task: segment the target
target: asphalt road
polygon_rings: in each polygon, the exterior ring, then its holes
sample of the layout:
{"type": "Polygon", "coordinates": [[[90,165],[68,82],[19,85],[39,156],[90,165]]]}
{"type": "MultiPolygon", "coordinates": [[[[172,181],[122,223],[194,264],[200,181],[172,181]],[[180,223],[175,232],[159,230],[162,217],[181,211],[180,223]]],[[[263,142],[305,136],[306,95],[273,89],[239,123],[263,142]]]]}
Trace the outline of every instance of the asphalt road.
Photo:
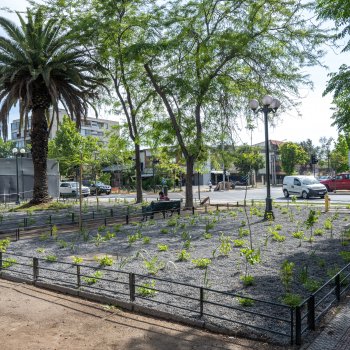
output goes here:
{"type": "MultiPolygon", "coordinates": [[[[246,200],[265,200],[266,196],[266,187],[250,188],[246,191],[245,187],[237,187],[233,190],[225,191],[213,191],[209,192],[208,186],[201,186],[200,191],[200,195],[198,195],[198,186],[193,186],[193,192],[195,200],[201,199],[202,201],[205,197],[209,196],[211,202],[215,203],[243,201],[246,195],[246,200]]],[[[339,191],[336,193],[329,193],[329,197],[332,203],[350,203],[350,191],[339,191]]],[[[271,187],[271,197],[274,201],[281,202],[287,202],[287,199],[283,197],[282,187],[271,187]]],[[[170,199],[176,199],[185,198],[185,195],[184,191],[178,192],[169,191],[168,195],[170,199]]],[[[99,196],[106,198],[116,197],[119,198],[128,198],[130,199],[135,198],[135,193],[129,194],[114,194],[107,196],[99,196]]],[[[310,198],[306,200],[297,197],[297,201],[304,202],[306,201],[318,203],[324,203],[324,199],[316,198],[310,198]]],[[[155,194],[148,192],[144,192],[144,198],[149,200],[157,198],[159,194],[155,194]]]]}

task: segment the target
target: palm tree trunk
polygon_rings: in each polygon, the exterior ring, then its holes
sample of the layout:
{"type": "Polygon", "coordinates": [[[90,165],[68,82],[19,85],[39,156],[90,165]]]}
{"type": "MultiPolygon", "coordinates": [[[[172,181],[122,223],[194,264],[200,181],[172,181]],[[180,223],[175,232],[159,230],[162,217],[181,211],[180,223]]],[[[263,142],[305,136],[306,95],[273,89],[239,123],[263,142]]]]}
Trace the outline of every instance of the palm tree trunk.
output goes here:
{"type": "Polygon", "coordinates": [[[39,107],[32,110],[32,129],[31,136],[32,154],[32,158],[34,170],[34,178],[33,197],[30,204],[38,204],[47,202],[50,200],[48,190],[47,167],[48,141],[48,126],[44,108],[39,107]]]}

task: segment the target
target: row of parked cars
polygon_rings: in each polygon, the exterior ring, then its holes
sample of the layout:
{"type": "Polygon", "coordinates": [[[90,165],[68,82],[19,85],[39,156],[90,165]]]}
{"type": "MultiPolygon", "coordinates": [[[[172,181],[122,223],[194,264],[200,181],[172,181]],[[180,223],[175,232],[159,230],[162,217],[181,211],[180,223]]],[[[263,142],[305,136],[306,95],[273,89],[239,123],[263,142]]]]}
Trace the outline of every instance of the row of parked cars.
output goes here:
{"type": "MultiPolygon", "coordinates": [[[[82,195],[86,197],[90,195],[95,195],[105,194],[109,195],[111,192],[111,186],[105,184],[99,181],[95,182],[83,180],[81,191],[82,195]]],[[[73,197],[80,196],[80,187],[78,182],[72,181],[66,181],[60,183],[59,190],[60,197],[73,197]]]]}
{"type": "Polygon", "coordinates": [[[293,195],[304,198],[314,197],[318,197],[323,198],[327,192],[332,192],[338,190],[350,190],[350,174],[348,173],[337,174],[334,178],[329,176],[317,179],[312,176],[304,176],[300,175],[292,176],[286,176],[283,180],[283,186],[282,188],[284,196],[287,198],[291,195],[293,195]]]}

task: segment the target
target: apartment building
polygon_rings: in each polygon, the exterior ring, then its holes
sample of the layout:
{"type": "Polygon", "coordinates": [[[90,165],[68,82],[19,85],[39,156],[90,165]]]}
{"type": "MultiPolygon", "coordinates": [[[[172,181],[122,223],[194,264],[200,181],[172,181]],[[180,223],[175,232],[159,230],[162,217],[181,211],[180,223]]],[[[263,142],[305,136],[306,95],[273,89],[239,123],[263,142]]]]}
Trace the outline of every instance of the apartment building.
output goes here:
{"type": "MultiPolygon", "coordinates": [[[[114,125],[120,124],[116,121],[105,119],[97,119],[94,117],[87,117],[86,120],[82,120],[81,125],[80,132],[82,136],[91,136],[98,137],[102,142],[107,143],[106,132],[114,125]]],[[[21,148],[25,147],[26,144],[30,143],[31,117],[29,119],[26,132],[26,136],[24,139],[24,124],[20,131],[20,119],[14,119],[10,125],[11,140],[16,142],[16,147],[21,148]]],[[[58,127],[57,120],[55,119],[50,132],[49,139],[53,139],[57,133],[58,127]]],[[[66,114],[64,110],[59,110],[59,123],[63,121],[63,116],[66,114]]]]}

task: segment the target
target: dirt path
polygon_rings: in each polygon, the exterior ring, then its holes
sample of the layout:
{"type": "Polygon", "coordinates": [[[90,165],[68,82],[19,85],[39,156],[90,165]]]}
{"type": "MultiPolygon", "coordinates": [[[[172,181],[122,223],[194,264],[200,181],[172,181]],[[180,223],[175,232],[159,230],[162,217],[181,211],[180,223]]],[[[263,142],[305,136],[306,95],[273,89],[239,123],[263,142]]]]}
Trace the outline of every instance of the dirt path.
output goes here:
{"type": "Polygon", "coordinates": [[[29,285],[0,280],[0,349],[5,350],[48,350],[55,349],[59,350],[88,349],[128,349],[191,350],[222,349],[247,350],[283,349],[268,344],[230,337],[226,337],[181,325],[138,315],[110,307],[41,289],[29,285]]]}

